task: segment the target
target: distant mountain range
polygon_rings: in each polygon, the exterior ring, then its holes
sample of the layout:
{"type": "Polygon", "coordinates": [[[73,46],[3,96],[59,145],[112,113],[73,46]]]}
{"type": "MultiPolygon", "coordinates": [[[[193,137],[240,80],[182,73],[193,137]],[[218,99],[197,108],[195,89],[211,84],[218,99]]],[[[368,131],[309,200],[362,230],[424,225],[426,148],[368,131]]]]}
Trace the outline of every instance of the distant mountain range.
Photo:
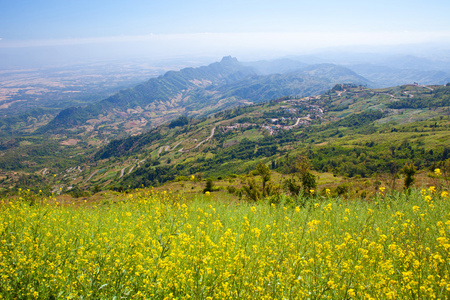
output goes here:
{"type": "Polygon", "coordinates": [[[417,83],[428,85],[438,84],[439,85],[450,82],[450,62],[444,61],[435,61],[428,59],[407,55],[388,56],[376,55],[364,55],[360,54],[353,57],[334,55],[330,56],[324,55],[323,57],[317,56],[303,56],[292,58],[279,59],[270,61],[261,61],[245,63],[244,64],[252,67],[260,74],[283,74],[295,71],[304,70],[310,67],[314,67],[318,65],[329,64],[342,66],[365,78],[369,82],[368,86],[375,88],[381,88],[417,83]]]}
{"type": "Polygon", "coordinates": [[[213,63],[207,66],[195,68],[186,68],[179,71],[172,71],[129,89],[121,91],[97,103],[82,107],[73,107],[63,110],[49,123],[37,132],[57,133],[68,129],[72,130],[76,129],[82,132],[96,132],[101,126],[102,132],[109,131],[115,134],[122,132],[134,133],[131,130],[142,129],[157,126],[180,115],[199,117],[228,108],[246,104],[257,103],[285,96],[307,96],[320,94],[328,90],[338,83],[351,83],[359,85],[372,85],[370,81],[347,68],[331,64],[306,65],[301,63],[291,63],[286,60],[268,63],[262,62],[248,65],[240,63],[236,58],[225,57],[219,62],[213,63]],[[284,70],[282,74],[266,74],[277,70],[284,70]]]}
{"type": "Polygon", "coordinates": [[[360,64],[349,66],[349,68],[372,82],[374,87],[388,87],[401,85],[409,83],[418,83],[428,85],[437,84],[441,85],[450,82],[450,74],[446,72],[438,70],[408,69],[404,69],[372,64],[360,64]]]}

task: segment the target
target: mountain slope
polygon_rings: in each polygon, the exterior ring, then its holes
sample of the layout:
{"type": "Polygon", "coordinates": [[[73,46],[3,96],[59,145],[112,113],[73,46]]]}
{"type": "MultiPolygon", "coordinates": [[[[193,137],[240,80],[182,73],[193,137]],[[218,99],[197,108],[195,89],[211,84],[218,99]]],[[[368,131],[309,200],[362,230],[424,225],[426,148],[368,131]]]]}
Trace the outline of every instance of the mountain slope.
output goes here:
{"type": "MultiPolygon", "coordinates": [[[[223,177],[228,175],[248,173],[261,161],[281,172],[289,172],[297,155],[307,155],[316,171],[327,172],[349,177],[359,176],[363,178],[386,172],[395,172],[407,162],[413,162],[420,169],[431,168],[441,161],[450,158],[448,107],[450,103],[450,86],[432,86],[410,85],[376,90],[352,84],[340,84],[320,96],[306,97],[285,97],[262,103],[236,107],[201,118],[180,117],[175,121],[156,127],[144,133],[113,140],[108,143],[97,143],[75,138],[69,134],[57,136],[25,136],[7,140],[0,145],[0,190],[7,191],[14,187],[29,188],[38,180],[46,182],[53,192],[72,188],[89,189],[97,186],[101,188],[154,186],[181,176],[223,177]]],[[[255,89],[254,95],[264,95],[262,84],[259,90],[255,89]]],[[[227,91],[236,95],[239,90],[234,86],[227,91]]],[[[297,82],[289,81],[294,85],[301,83],[300,78],[297,82]]],[[[281,82],[284,77],[274,75],[281,82]]]]}
{"type": "Polygon", "coordinates": [[[260,75],[281,74],[293,72],[297,70],[301,69],[307,66],[307,64],[295,60],[287,59],[275,59],[277,60],[267,61],[246,62],[242,63],[247,66],[253,67],[258,73],[260,75]]]}
{"type": "Polygon", "coordinates": [[[349,69],[331,64],[325,65],[314,65],[292,73],[267,75],[256,75],[254,69],[238,62],[235,58],[225,57],[221,62],[198,68],[187,68],[177,72],[171,71],[162,76],[150,80],[131,89],[122,91],[98,103],[82,108],[70,108],[63,111],[40,132],[52,132],[56,133],[66,129],[75,129],[84,134],[91,132],[96,133],[100,127],[103,133],[109,133],[111,137],[126,133],[131,134],[141,132],[146,129],[160,125],[183,114],[196,117],[205,115],[235,106],[260,102],[288,95],[301,95],[306,96],[319,94],[325,92],[338,83],[352,83],[366,85],[370,82],[349,69]]]}
{"type": "Polygon", "coordinates": [[[95,161],[109,160],[114,161],[123,161],[122,168],[134,165],[132,172],[123,173],[111,183],[126,186],[156,185],[163,182],[196,173],[216,177],[249,172],[259,162],[271,163],[272,168],[285,172],[289,167],[288,158],[307,152],[317,171],[334,173],[346,176],[369,177],[378,172],[388,172],[412,160],[420,168],[428,167],[435,163],[450,158],[450,149],[446,143],[449,134],[448,119],[444,119],[446,108],[450,103],[450,87],[440,86],[425,87],[419,86],[407,86],[378,90],[344,84],[320,96],[297,99],[286,99],[227,110],[203,120],[191,120],[188,124],[174,127],[163,125],[144,134],[114,141],[99,150],[94,157],[95,161]],[[409,107],[404,107],[403,102],[410,103],[409,107]]]}
{"type": "Polygon", "coordinates": [[[333,64],[317,64],[308,66],[298,71],[299,74],[303,74],[315,77],[326,79],[335,84],[344,83],[352,83],[360,85],[369,86],[373,85],[371,81],[360,75],[356,73],[350,69],[345,67],[333,64]]]}
{"type": "Polygon", "coordinates": [[[69,128],[82,125],[88,120],[110,112],[123,112],[122,117],[128,115],[127,109],[134,109],[138,107],[148,110],[153,110],[160,105],[162,109],[169,107],[173,107],[176,102],[184,102],[190,97],[193,91],[212,85],[224,84],[245,78],[245,77],[254,73],[253,69],[240,65],[235,58],[228,57],[224,57],[220,63],[213,63],[206,67],[194,68],[186,68],[177,72],[171,71],[162,76],[152,79],[133,88],[121,91],[110,97],[98,103],[82,108],[71,108],[64,110],[51,122],[43,129],[44,131],[65,128],[69,128]]]}

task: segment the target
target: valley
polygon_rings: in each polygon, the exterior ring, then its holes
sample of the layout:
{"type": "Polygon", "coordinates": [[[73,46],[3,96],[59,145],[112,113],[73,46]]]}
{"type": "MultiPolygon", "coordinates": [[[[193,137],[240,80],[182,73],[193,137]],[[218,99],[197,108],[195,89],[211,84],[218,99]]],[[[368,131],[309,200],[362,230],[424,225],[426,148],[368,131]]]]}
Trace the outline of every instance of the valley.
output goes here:
{"type": "Polygon", "coordinates": [[[53,107],[51,108],[65,107],[76,104],[80,105],[100,100],[128,86],[133,86],[146,79],[165,73],[168,69],[161,67],[152,67],[148,65],[135,63],[122,64],[118,62],[102,62],[97,63],[88,63],[81,65],[27,69],[5,69],[0,72],[0,107],[2,114],[14,112],[18,113],[30,108],[53,107]]]}
{"type": "MultiPolygon", "coordinates": [[[[83,128],[50,135],[43,133],[3,140],[0,161],[2,172],[1,184],[4,193],[19,188],[26,188],[38,181],[46,184],[49,193],[60,193],[69,192],[81,195],[97,189],[113,189],[120,190],[145,186],[155,186],[172,181],[178,182],[192,175],[201,178],[224,178],[240,174],[245,177],[260,161],[270,165],[280,184],[290,176],[289,164],[294,164],[297,157],[307,156],[313,171],[320,177],[327,178],[330,173],[332,181],[320,181],[322,188],[334,188],[347,182],[360,182],[360,186],[381,180],[390,181],[388,172],[397,172],[405,162],[412,161],[421,169],[432,168],[438,163],[449,158],[449,97],[450,87],[411,85],[382,89],[372,89],[356,84],[338,84],[322,94],[304,97],[296,96],[285,96],[255,104],[238,106],[201,117],[183,116],[161,125],[123,137],[109,138],[111,131],[100,140],[98,135],[87,135],[83,128]]],[[[238,187],[245,185],[245,178],[238,187]]]]}
{"type": "MultiPolygon", "coordinates": [[[[449,102],[450,86],[411,84],[388,88],[374,89],[367,86],[370,82],[347,69],[329,64],[311,65],[298,65],[301,69],[282,74],[258,75],[264,70],[273,69],[276,65],[261,64],[245,65],[231,57],[224,57],[221,61],[202,67],[172,71],[116,93],[101,100],[58,110],[52,105],[53,111],[38,106],[22,115],[6,117],[0,120],[3,127],[0,143],[0,186],[3,193],[14,193],[17,189],[44,186],[47,193],[69,193],[81,195],[104,189],[123,190],[129,188],[157,186],[190,177],[223,179],[232,176],[244,176],[238,190],[244,186],[248,176],[261,161],[269,166],[280,184],[291,176],[290,165],[295,165],[299,157],[306,157],[317,176],[334,179],[320,182],[322,188],[333,188],[346,182],[361,182],[360,190],[371,190],[363,184],[373,184],[381,180],[390,181],[405,163],[412,162],[423,172],[449,159],[449,102]]],[[[279,65],[286,68],[286,60],[279,65]]],[[[99,86],[95,80],[90,83],[99,86]]]]}

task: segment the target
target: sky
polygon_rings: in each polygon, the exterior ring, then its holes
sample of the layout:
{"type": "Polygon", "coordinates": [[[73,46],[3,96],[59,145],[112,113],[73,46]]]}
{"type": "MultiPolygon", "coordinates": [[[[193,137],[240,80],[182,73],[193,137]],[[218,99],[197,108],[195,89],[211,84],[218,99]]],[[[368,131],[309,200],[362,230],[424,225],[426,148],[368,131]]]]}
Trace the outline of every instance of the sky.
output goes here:
{"type": "Polygon", "coordinates": [[[218,56],[229,55],[254,58],[300,54],[332,47],[352,47],[361,46],[370,47],[423,44],[450,45],[450,1],[446,0],[388,0],[367,1],[361,0],[318,0],[312,1],[294,0],[230,0],[224,1],[206,0],[167,0],[161,1],[147,0],[109,1],[99,0],[0,0],[0,60],[15,59],[28,56],[51,60],[65,57],[69,59],[103,59],[149,56],[161,58],[193,55],[218,56]]]}

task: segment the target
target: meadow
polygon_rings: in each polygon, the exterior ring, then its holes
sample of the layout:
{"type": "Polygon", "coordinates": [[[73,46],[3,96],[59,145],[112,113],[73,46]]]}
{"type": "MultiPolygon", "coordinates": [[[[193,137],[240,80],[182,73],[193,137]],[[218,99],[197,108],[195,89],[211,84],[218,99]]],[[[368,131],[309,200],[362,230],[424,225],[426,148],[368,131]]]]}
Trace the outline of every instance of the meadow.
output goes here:
{"type": "Polygon", "coordinates": [[[77,204],[61,203],[52,197],[36,197],[31,199],[25,190],[17,199],[5,199],[0,204],[0,299],[281,299],[448,299],[450,295],[450,201],[448,191],[432,187],[401,192],[391,191],[381,187],[372,199],[360,200],[332,197],[329,193],[295,198],[282,195],[278,200],[253,202],[219,199],[208,193],[189,199],[180,194],[149,189],[105,198],[99,201],[77,204]]]}

